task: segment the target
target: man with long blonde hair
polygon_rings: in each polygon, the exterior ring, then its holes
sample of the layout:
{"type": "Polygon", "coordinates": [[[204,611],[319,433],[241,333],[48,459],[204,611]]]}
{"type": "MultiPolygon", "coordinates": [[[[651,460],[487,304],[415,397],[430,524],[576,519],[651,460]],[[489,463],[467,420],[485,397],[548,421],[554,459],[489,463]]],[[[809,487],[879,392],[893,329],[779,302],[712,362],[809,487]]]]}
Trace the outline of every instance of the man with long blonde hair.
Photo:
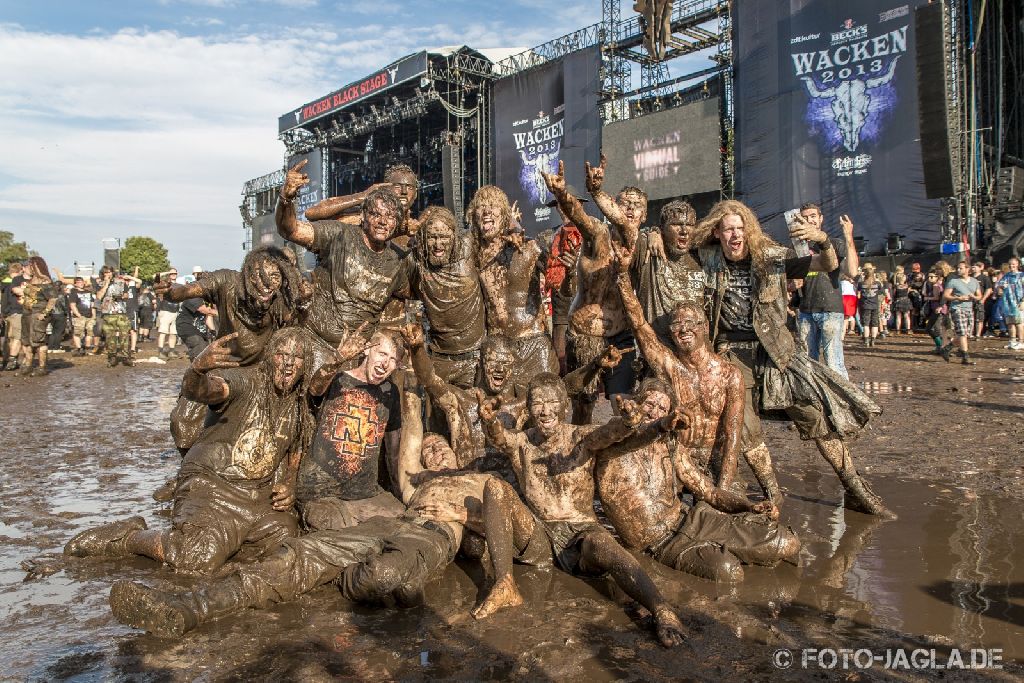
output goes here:
{"type": "MultiPolygon", "coordinates": [[[[699,247],[698,256],[707,276],[711,331],[717,350],[735,364],[743,376],[746,394],[742,447],[743,454],[766,494],[778,505],[782,497],[760,429],[759,411],[785,411],[804,439],[814,439],[823,457],[836,471],[846,490],[845,507],[869,514],[894,516],[859,476],[844,439],[860,431],[872,415],[882,412],[877,405],[839,374],[798,351],[793,338],[786,328],[786,279],[803,279],[809,271],[832,272],[839,263],[828,234],[798,216],[791,227],[790,236],[818,245],[820,252],[800,258],[765,235],[754,213],[743,202],[728,200],[717,203],[698,227],[695,242],[699,247]]],[[[720,486],[728,485],[735,471],[735,462],[715,462],[720,486]]]]}

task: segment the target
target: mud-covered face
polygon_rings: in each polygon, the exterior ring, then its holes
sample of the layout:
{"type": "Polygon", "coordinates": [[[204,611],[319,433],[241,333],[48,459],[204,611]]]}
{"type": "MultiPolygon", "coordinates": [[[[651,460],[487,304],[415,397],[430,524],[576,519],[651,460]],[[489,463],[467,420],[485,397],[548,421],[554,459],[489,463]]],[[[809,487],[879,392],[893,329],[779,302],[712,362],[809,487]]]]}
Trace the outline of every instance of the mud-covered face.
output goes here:
{"type": "Polygon", "coordinates": [[[671,401],[670,397],[661,391],[653,390],[649,390],[643,395],[640,407],[646,421],[651,421],[659,419],[667,415],[671,407],[671,401]]]}
{"type": "Polygon", "coordinates": [[[502,350],[488,349],[482,356],[484,382],[489,392],[496,395],[502,391],[511,375],[514,359],[512,355],[502,350]]]}
{"type": "Polygon", "coordinates": [[[683,352],[688,352],[707,344],[708,329],[706,320],[691,309],[681,309],[674,314],[670,327],[670,332],[677,349],[683,352]]]}
{"type": "Polygon", "coordinates": [[[528,409],[534,424],[542,435],[546,438],[554,434],[564,418],[565,405],[559,392],[554,387],[540,386],[529,394],[528,409]]]}
{"type": "Polygon", "coordinates": [[[391,185],[391,189],[398,198],[406,212],[413,205],[418,193],[418,182],[415,175],[407,172],[398,172],[388,176],[387,181],[391,185]]]}
{"type": "Polygon", "coordinates": [[[397,349],[393,341],[386,337],[379,337],[377,343],[369,348],[363,366],[367,382],[373,385],[378,385],[387,379],[396,368],[398,360],[397,349]]]}
{"type": "Polygon", "coordinates": [[[424,438],[421,451],[421,462],[424,468],[435,471],[439,471],[458,468],[458,462],[455,453],[444,438],[433,433],[424,438]]]}
{"type": "Polygon", "coordinates": [[[276,347],[271,358],[271,365],[274,387],[280,392],[284,393],[290,391],[297,383],[302,375],[304,364],[304,350],[302,344],[297,339],[290,339],[276,347]]]}
{"type": "Polygon", "coordinates": [[[726,214],[720,221],[713,233],[720,242],[724,256],[731,261],[743,260],[749,253],[749,248],[745,238],[745,230],[742,218],[736,214],[726,214]]]}
{"type": "Polygon", "coordinates": [[[251,291],[255,297],[255,302],[259,308],[265,309],[269,306],[275,295],[280,289],[282,282],[282,275],[280,269],[274,263],[264,262],[247,275],[251,291]]]}
{"type": "Polygon", "coordinates": [[[371,246],[382,247],[393,235],[397,227],[399,218],[393,210],[381,200],[377,200],[374,205],[368,208],[365,215],[364,228],[364,233],[371,246]]]}
{"type": "Polygon", "coordinates": [[[443,266],[451,262],[455,240],[454,232],[443,221],[435,220],[428,225],[425,232],[426,249],[429,265],[435,267],[443,266]]]}
{"type": "Polygon", "coordinates": [[[484,241],[492,241],[499,238],[507,226],[504,223],[503,208],[499,202],[492,200],[483,200],[475,208],[472,215],[473,223],[479,230],[484,241]]]}
{"type": "Polygon", "coordinates": [[[823,217],[820,211],[815,208],[810,208],[799,211],[802,219],[816,229],[820,229],[823,217]]]}
{"type": "Polygon", "coordinates": [[[634,192],[628,192],[626,193],[621,193],[616,197],[615,201],[622,211],[627,222],[633,225],[639,225],[646,219],[647,211],[647,202],[642,196],[634,192]]]}
{"type": "Polygon", "coordinates": [[[691,219],[685,222],[679,221],[670,222],[661,227],[661,233],[664,246],[668,254],[672,256],[678,256],[688,251],[692,245],[692,234],[695,224],[691,219]]]}

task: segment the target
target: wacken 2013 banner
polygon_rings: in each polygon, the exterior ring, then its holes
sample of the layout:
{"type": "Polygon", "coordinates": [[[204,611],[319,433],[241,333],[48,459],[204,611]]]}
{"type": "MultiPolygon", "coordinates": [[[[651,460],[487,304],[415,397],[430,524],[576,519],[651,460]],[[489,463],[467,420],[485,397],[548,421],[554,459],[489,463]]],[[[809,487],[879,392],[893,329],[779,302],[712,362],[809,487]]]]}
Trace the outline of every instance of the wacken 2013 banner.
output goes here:
{"type": "Polygon", "coordinates": [[[921,1],[865,0],[854,3],[839,3],[828,0],[769,0],[735,3],[737,197],[750,205],[777,239],[787,234],[781,213],[808,201],[821,204],[830,232],[838,236],[838,215],[849,214],[855,223],[855,235],[866,237],[869,253],[881,253],[891,232],[905,236],[904,247],[923,250],[940,242],[939,203],[925,199],[919,137],[913,13],[921,1]]]}
{"type": "Polygon", "coordinates": [[[595,47],[570,54],[560,60],[496,81],[494,88],[494,152],[496,184],[506,192],[510,201],[517,202],[522,216],[522,225],[530,236],[561,223],[558,211],[545,205],[552,199],[541,174],[557,172],[559,160],[564,161],[567,181],[584,192],[584,162],[597,163],[599,155],[601,127],[597,104],[599,53],[595,47]]]}

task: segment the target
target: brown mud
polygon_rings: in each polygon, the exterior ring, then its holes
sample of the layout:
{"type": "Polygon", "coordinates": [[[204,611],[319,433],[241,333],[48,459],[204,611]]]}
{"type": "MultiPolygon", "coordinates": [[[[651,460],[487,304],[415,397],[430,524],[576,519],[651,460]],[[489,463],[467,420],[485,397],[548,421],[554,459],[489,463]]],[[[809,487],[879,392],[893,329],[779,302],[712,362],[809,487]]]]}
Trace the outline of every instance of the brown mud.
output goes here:
{"type": "MultiPolygon", "coordinates": [[[[846,344],[851,377],[871,392],[886,411],[854,446],[854,456],[866,478],[901,519],[884,523],[840,508],[841,485],[812,447],[783,425],[767,424],[766,432],[787,498],[781,516],[804,540],[800,567],[746,567],[746,583],[732,588],[681,575],[642,558],[690,632],[688,645],[669,651],[656,644],[648,615],[604,580],[584,581],[561,574],[515,567],[526,603],[477,622],[468,612],[484,594],[480,566],[462,559],[429,588],[425,606],[406,610],[351,605],[326,586],[293,603],[245,613],[202,627],[178,641],[161,640],[116,623],[106,603],[114,579],[140,580],[165,588],[189,586],[191,580],[147,560],[114,561],[94,559],[63,561],[61,547],[74,533],[95,524],[141,513],[152,527],[166,523],[167,507],[152,501],[151,492],[176,471],[179,461],[166,426],[185,362],[107,369],[103,358],[66,359],[45,379],[0,374],[2,466],[0,476],[0,674],[2,680],[261,680],[406,679],[655,680],[911,680],[942,675],[948,680],[1014,680],[1024,674],[1024,496],[1020,456],[1024,435],[1024,354],[1007,351],[993,339],[980,343],[973,368],[928,355],[931,343],[918,335],[862,349],[858,340],[846,344]],[[951,648],[1002,648],[1002,670],[949,672],[864,670],[801,668],[801,648],[893,650],[935,649],[941,663],[951,648]],[[794,666],[780,671],[772,661],[781,647],[794,652],[794,666]]],[[[743,464],[739,476],[753,481],[743,464]]]]}

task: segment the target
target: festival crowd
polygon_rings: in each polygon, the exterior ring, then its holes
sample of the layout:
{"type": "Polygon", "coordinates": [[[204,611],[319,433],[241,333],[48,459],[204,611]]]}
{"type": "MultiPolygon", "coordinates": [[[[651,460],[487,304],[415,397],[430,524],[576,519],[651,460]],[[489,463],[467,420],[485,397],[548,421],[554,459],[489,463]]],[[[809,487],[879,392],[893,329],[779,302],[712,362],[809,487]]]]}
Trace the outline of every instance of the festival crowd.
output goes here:
{"type": "MultiPolygon", "coordinates": [[[[348,599],[378,604],[417,605],[427,584],[461,553],[486,567],[485,597],[472,612],[479,619],[522,603],[512,564],[544,565],[582,576],[606,575],[652,614],[657,640],[672,647],[686,639],[681,621],[633,553],[712,581],[741,582],[746,566],[797,562],[801,540],[777,520],[784,498],[761,429],[762,415],[784,416],[837,473],[848,509],[889,519],[895,516],[859,473],[849,443],[881,409],[848,379],[842,356],[842,337],[851,317],[869,347],[891,325],[897,334],[926,323],[944,357],[958,346],[966,363],[969,337],[1006,330],[1012,348],[1021,348],[1024,281],[1015,258],[994,281],[981,264],[959,264],[955,274],[882,273],[858,264],[850,219],[842,216],[843,239],[827,236],[819,207],[808,203],[791,222],[790,237],[811,247],[804,256],[765,235],[753,211],[737,200],[719,201],[701,221],[685,200],[665,204],[656,227],[646,228],[647,196],[640,187],[623,187],[614,197],[603,189],[607,160],[585,168],[586,196],[566,182],[563,169],[543,176],[563,225],[533,240],[524,235],[505,193],[494,185],[479,188],[465,212],[466,230],[447,208],[432,206],[412,217],[419,182],[409,166],[395,166],[367,192],[324,200],[298,218],[295,199],[308,179],[301,163],[288,171],[274,216],[281,236],[318,257],[310,279],[302,277],[291,251],[265,246],[249,252],[239,271],[200,272],[183,284],[168,272],[148,291],[132,276],[105,271],[96,283],[73,282],[62,314],[71,319],[74,349],[89,350],[102,335],[111,364],[132,359],[137,339],[151,330],[155,310],[160,349],[173,349],[179,334],[191,357],[171,419],[171,434],[182,455],[179,473],[156,496],[174,502],[169,524],[151,530],[140,515],[88,529],[68,541],[66,557],[147,557],[203,578],[187,590],[173,591],[121,580],[111,586],[110,609],[124,623],[170,637],[246,609],[287,601],[330,582],[348,599]],[[753,500],[736,481],[743,461],[764,492],[753,500]],[[601,393],[611,402],[611,418],[595,423],[595,406],[601,393]],[[604,221],[583,210],[592,201],[604,221]]],[[[58,331],[62,291],[37,256],[4,287],[4,312],[8,319],[9,356],[24,371],[46,366],[46,328],[58,331]]]]}

